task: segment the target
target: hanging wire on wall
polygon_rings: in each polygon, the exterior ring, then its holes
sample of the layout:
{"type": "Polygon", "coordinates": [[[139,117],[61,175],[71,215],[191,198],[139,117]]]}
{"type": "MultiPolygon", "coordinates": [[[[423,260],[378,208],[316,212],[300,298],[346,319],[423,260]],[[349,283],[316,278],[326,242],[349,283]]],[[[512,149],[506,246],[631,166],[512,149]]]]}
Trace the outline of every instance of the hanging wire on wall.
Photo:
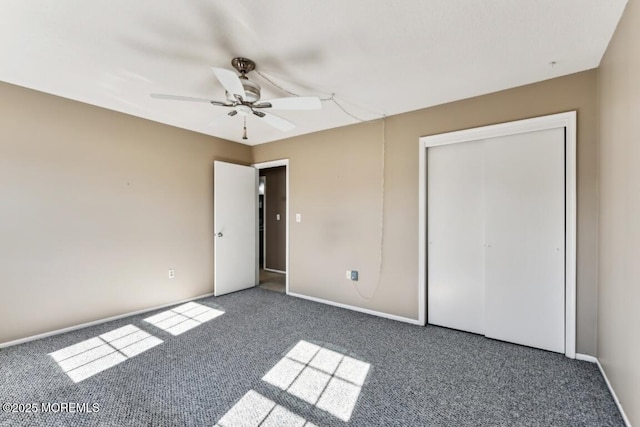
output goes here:
{"type": "MultiPolygon", "coordinates": [[[[363,119],[355,115],[347,110],[336,98],[336,94],[332,93],[329,97],[319,97],[320,100],[324,102],[332,102],[342,111],[347,115],[359,122],[365,122],[370,120],[363,119]]],[[[288,90],[272,80],[263,73],[257,70],[255,72],[261,77],[275,87],[280,90],[291,96],[302,96],[300,95],[288,90]]],[[[374,113],[381,117],[386,117],[382,114],[374,113]]]]}
{"type": "MultiPolygon", "coordinates": [[[[381,185],[380,216],[380,246],[378,268],[378,277],[375,287],[369,296],[364,295],[360,290],[357,282],[353,282],[354,290],[361,299],[368,301],[373,299],[379,288],[382,280],[382,275],[384,256],[384,238],[385,224],[384,217],[385,195],[385,167],[386,145],[386,115],[375,112],[379,117],[375,119],[367,120],[361,118],[351,113],[340,103],[336,99],[336,94],[332,93],[330,97],[320,97],[319,99],[324,102],[332,102],[344,113],[358,122],[365,122],[375,120],[381,120],[382,124],[381,163],[381,185]]],[[[291,96],[302,96],[281,86],[259,71],[257,69],[255,72],[266,81],[278,89],[291,96]]],[[[246,134],[246,118],[245,120],[245,136],[246,134]]]]}
{"type": "Polygon", "coordinates": [[[359,289],[357,282],[353,282],[354,288],[360,298],[366,301],[372,300],[379,288],[382,280],[384,245],[384,238],[385,224],[384,217],[385,195],[385,163],[386,141],[386,115],[381,118],[382,123],[381,172],[381,182],[380,219],[379,217],[380,225],[380,247],[379,254],[378,275],[377,282],[375,287],[369,296],[363,295],[359,289]]]}

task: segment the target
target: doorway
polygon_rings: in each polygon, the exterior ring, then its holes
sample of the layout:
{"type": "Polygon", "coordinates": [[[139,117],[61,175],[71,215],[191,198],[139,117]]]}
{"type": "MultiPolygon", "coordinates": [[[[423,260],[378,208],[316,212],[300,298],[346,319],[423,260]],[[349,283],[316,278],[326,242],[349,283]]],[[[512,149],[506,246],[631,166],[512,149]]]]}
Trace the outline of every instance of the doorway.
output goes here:
{"type": "Polygon", "coordinates": [[[288,294],[289,284],[288,276],[289,260],[289,182],[288,159],[255,164],[254,168],[258,169],[259,178],[258,195],[258,286],[264,289],[288,294]]]}

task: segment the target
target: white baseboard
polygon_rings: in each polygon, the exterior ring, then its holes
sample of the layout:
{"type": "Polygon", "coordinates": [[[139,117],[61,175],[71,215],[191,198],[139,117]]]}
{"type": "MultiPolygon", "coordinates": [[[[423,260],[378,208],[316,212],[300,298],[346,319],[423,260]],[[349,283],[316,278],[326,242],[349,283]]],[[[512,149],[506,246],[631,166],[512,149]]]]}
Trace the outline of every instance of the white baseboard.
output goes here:
{"type": "Polygon", "coordinates": [[[575,358],[575,359],[592,363],[598,363],[598,361],[596,357],[590,355],[578,353],[576,353],[575,358]]]}
{"type": "Polygon", "coordinates": [[[170,306],[187,302],[211,296],[213,295],[213,293],[209,293],[203,295],[169,303],[119,315],[101,319],[77,325],[40,334],[35,335],[28,337],[2,343],[0,343],[0,348],[4,348],[52,336],[92,326],[127,317],[164,308],[170,306]]]}
{"type": "Polygon", "coordinates": [[[275,269],[272,269],[264,267],[263,270],[270,272],[278,273],[282,274],[286,274],[286,271],[279,270],[275,269]]]}
{"type": "Polygon", "coordinates": [[[290,292],[287,294],[291,296],[316,302],[350,310],[368,314],[380,317],[402,322],[411,324],[416,325],[424,326],[424,324],[420,323],[419,320],[404,317],[376,311],[355,306],[340,303],[304,295],[290,292]]]}
{"type": "Polygon", "coordinates": [[[631,424],[616,394],[602,366],[597,358],[593,356],[582,354],[576,353],[576,359],[593,363],[597,364],[598,367],[615,402],[627,427],[631,427],[631,424]]]}

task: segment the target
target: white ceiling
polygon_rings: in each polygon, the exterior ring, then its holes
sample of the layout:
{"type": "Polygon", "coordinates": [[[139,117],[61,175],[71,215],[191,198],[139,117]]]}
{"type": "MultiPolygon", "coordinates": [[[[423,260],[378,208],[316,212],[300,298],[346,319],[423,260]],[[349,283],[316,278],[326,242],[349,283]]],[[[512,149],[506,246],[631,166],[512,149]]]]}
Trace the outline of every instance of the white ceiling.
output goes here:
{"type": "MultiPolygon", "coordinates": [[[[211,125],[214,118],[228,110],[208,104],[151,99],[149,93],[162,93],[224,100],[224,91],[209,68],[213,66],[229,68],[233,56],[245,56],[256,61],[258,70],[282,87],[298,95],[334,96],[338,102],[359,119],[369,120],[505,89],[597,67],[624,9],[627,0],[395,0],[233,0],[124,0],[94,1],[62,0],[3,0],[0,9],[0,80],[210,135],[252,145],[358,122],[330,101],[324,101],[322,111],[277,112],[298,126],[287,134],[266,126],[253,116],[248,119],[249,140],[242,141],[242,119],[238,116],[211,125]]],[[[262,99],[287,96],[254,72],[248,76],[263,87],[262,99]]]]}

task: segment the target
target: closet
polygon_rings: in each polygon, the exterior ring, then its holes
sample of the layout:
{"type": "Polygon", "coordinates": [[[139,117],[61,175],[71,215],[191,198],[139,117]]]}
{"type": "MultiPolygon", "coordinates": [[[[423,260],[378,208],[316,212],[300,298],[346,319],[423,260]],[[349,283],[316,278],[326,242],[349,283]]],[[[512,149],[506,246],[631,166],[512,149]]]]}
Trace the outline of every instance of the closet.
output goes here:
{"type": "Polygon", "coordinates": [[[565,353],[565,158],[566,144],[564,126],[512,135],[429,147],[427,153],[427,313],[428,323],[486,335],[492,338],[557,352],[565,353]]]}

